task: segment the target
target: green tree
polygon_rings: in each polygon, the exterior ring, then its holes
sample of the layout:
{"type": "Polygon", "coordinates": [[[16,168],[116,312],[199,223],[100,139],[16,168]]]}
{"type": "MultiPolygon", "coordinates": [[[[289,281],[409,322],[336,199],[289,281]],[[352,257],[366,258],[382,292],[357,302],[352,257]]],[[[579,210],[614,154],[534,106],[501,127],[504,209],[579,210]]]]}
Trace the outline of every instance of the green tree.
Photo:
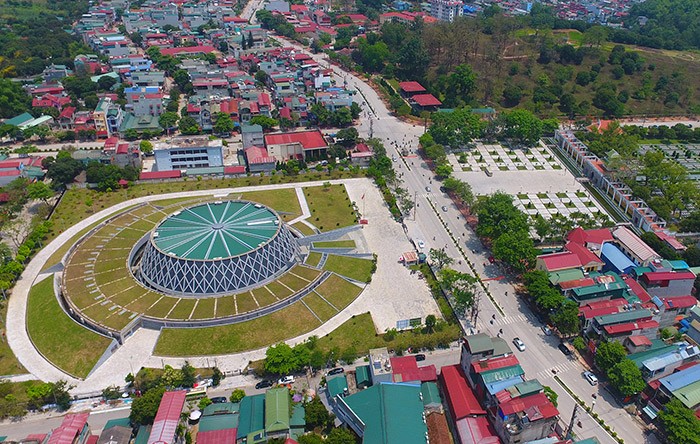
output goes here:
{"type": "Polygon", "coordinates": [[[441,179],[447,178],[448,177],[452,174],[453,170],[452,166],[448,163],[442,163],[438,165],[437,165],[435,169],[436,176],[441,179]]]}
{"type": "Polygon", "coordinates": [[[183,365],[180,370],[182,374],[182,386],[188,388],[192,388],[196,381],[196,369],[192,365],[191,366],[187,360],[183,365]]]}
{"type": "Polygon", "coordinates": [[[204,410],[205,408],[213,403],[211,399],[205,396],[205,397],[200,399],[198,405],[198,409],[200,410],[204,410]]]}
{"type": "Polygon", "coordinates": [[[579,333],[580,327],[578,304],[569,300],[564,300],[560,307],[551,314],[550,317],[553,323],[560,332],[564,335],[571,335],[579,333]]]}
{"type": "Polygon", "coordinates": [[[28,184],[27,195],[30,199],[35,199],[42,200],[43,202],[48,204],[48,199],[53,198],[54,193],[48,185],[44,182],[37,182],[39,181],[28,184]]]}
{"type": "Polygon", "coordinates": [[[216,114],[215,119],[213,127],[214,132],[218,134],[230,134],[234,129],[234,123],[229,114],[220,112],[216,114]]]}
{"type": "Polygon", "coordinates": [[[129,417],[132,424],[143,425],[152,424],[164,393],[165,393],[165,387],[157,387],[149,390],[140,397],[135,398],[132,403],[129,417]]]}
{"type": "Polygon", "coordinates": [[[150,141],[146,140],[142,140],[139,144],[139,148],[142,153],[148,155],[152,153],[153,153],[153,145],[150,141]]]}
{"type": "Polygon", "coordinates": [[[237,403],[241,401],[246,395],[245,391],[242,389],[234,389],[231,394],[230,397],[230,402],[235,403],[237,403]]]}
{"type": "Polygon", "coordinates": [[[492,248],[493,254],[495,258],[505,261],[515,269],[522,272],[532,267],[535,259],[536,253],[533,243],[527,232],[521,231],[519,232],[510,232],[504,233],[494,240],[492,248]]]}
{"type": "Polygon", "coordinates": [[[30,95],[22,88],[21,83],[14,82],[9,79],[0,78],[0,118],[11,118],[29,110],[32,100],[30,95]]]}
{"type": "Polygon", "coordinates": [[[185,117],[180,118],[178,125],[179,131],[184,135],[193,135],[200,134],[201,130],[198,122],[192,117],[188,116],[183,116],[185,117]]]}
{"type": "Polygon", "coordinates": [[[68,156],[61,156],[60,153],[54,161],[50,161],[47,170],[47,177],[52,180],[52,186],[56,189],[63,189],[67,184],[72,183],[75,178],[83,169],[83,164],[79,161],[72,158],[68,152],[68,156]]]}
{"type": "Polygon", "coordinates": [[[558,405],[558,395],[551,387],[547,386],[543,386],[543,392],[556,408],[558,405]]]}
{"type": "Polygon", "coordinates": [[[437,323],[437,319],[435,315],[431,314],[430,314],[426,316],[425,321],[425,326],[426,332],[431,333],[435,330],[435,327],[437,323]]]}
{"type": "Polygon", "coordinates": [[[607,375],[612,386],[618,390],[623,396],[627,397],[635,395],[640,392],[645,388],[646,384],[643,378],[640,370],[632,360],[625,358],[608,370],[607,375]]]}
{"type": "Polygon", "coordinates": [[[277,126],[279,122],[276,119],[262,115],[251,117],[250,122],[251,126],[256,124],[261,126],[264,131],[268,131],[272,129],[277,126]]]}
{"type": "Polygon", "coordinates": [[[596,350],[595,361],[596,366],[605,374],[614,366],[626,358],[626,350],[624,346],[618,342],[613,341],[611,342],[604,342],[598,345],[596,350]]]}
{"type": "Polygon", "coordinates": [[[270,373],[283,375],[293,372],[299,368],[299,364],[296,359],[293,349],[285,343],[280,343],[276,345],[269,347],[266,352],[265,365],[265,370],[270,373]]]}
{"type": "Polygon", "coordinates": [[[177,388],[183,386],[183,374],[181,370],[174,368],[169,365],[165,365],[163,373],[161,378],[161,382],[165,387],[170,388],[177,388]]]}
{"type": "Polygon", "coordinates": [[[326,444],[356,444],[356,439],[354,433],[345,428],[333,428],[329,434],[326,440],[326,444]]]}
{"type": "Polygon", "coordinates": [[[304,405],[305,415],[305,419],[307,430],[312,430],[318,427],[325,429],[333,424],[334,416],[329,413],[327,409],[318,396],[314,396],[311,400],[304,405]]]}
{"type": "Polygon", "coordinates": [[[681,401],[676,398],[671,399],[658,414],[660,428],[668,440],[669,444],[700,444],[700,422],[693,411],[683,405],[681,401]]]}
{"type": "Polygon", "coordinates": [[[159,120],[159,124],[163,129],[168,130],[175,128],[178,122],[179,118],[178,113],[169,111],[160,115],[159,120]]]}
{"type": "Polygon", "coordinates": [[[495,239],[505,233],[523,233],[527,236],[529,229],[528,217],[523,213],[514,205],[512,196],[499,191],[483,199],[477,203],[476,208],[479,220],[476,231],[478,235],[488,238],[495,239]]]}
{"type": "Polygon", "coordinates": [[[331,125],[338,127],[345,127],[351,125],[353,120],[352,113],[348,107],[343,107],[331,113],[331,125]]]}
{"type": "Polygon", "coordinates": [[[460,103],[469,103],[473,99],[473,95],[477,87],[477,77],[469,64],[459,64],[449,76],[448,81],[447,96],[456,98],[460,103]]]}
{"type": "Polygon", "coordinates": [[[324,444],[324,442],[323,438],[319,435],[314,433],[308,433],[298,437],[298,443],[301,444],[324,444]]]}
{"type": "Polygon", "coordinates": [[[504,136],[514,139],[520,143],[530,146],[535,145],[543,135],[543,126],[542,121],[531,112],[524,109],[517,109],[512,111],[502,113],[500,117],[503,126],[504,136]]]}
{"type": "Polygon", "coordinates": [[[455,261],[446,252],[444,248],[435,249],[434,247],[429,250],[429,256],[430,262],[436,266],[440,270],[451,265],[455,261]]]}

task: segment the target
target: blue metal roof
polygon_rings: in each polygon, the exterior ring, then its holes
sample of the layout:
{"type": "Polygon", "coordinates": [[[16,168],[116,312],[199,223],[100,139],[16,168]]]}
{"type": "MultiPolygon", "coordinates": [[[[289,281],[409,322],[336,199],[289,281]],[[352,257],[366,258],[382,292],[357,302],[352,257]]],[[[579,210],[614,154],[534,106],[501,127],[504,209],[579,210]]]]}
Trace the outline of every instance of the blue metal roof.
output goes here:
{"type": "Polygon", "coordinates": [[[601,258],[606,264],[606,269],[610,269],[619,273],[623,273],[627,272],[636,266],[618,247],[611,243],[604,243],[601,249],[601,258]]]}
{"type": "Polygon", "coordinates": [[[670,392],[677,390],[700,380],[700,365],[696,365],[694,366],[660,379],[660,383],[670,392]]]}
{"type": "Polygon", "coordinates": [[[518,376],[488,384],[485,385],[489,393],[493,395],[501,391],[524,381],[522,376],[518,375],[518,376]]]}
{"type": "Polygon", "coordinates": [[[672,260],[668,262],[670,263],[673,270],[687,270],[690,268],[688,264],[685,261],[681,260],[672,260]]]}

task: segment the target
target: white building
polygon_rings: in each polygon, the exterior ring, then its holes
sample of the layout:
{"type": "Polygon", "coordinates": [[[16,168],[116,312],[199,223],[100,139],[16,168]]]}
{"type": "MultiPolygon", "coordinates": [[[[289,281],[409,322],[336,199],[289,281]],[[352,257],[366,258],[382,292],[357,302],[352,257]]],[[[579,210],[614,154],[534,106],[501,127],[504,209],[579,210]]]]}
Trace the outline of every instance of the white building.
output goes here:
{"type": "Polygon", "coordinates": [[[464,3],[459,0],[431,0],[430,2],[431,8],[430,15],[438,19],[438,20],[452,22],[456,18],[463,15],[463,11],[464,3]]]}

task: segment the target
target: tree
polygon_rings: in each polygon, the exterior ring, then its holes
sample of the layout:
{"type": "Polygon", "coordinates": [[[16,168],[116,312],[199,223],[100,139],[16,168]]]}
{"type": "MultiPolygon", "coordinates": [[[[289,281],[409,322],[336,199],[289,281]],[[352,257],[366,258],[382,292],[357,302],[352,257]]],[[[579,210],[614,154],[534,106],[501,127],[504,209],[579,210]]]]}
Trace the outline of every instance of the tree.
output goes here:
{"type": "Polygon", "coordinates": [[[194,386],[196,379],[196,369],[191,365],[186,360],[181,368],[182,376],[182,386],[187,388],[191,388],[194,386]]]}
{"type": "Polygon", "coordinates": [[[63,189],[67,184],[72,183],[75,178],[83,169],[83,165],[81,162],[70,157],[70,153],[66,152],[69,156],[61,156],[60,153],[54,161],[49,164],[47,171],[47,177],[52,180],[52,186],[56,189],[63,189]]]}
{"type": "Polygon", "coordinates": [[[552,404],[556,407],[558,406],[558,395],[551,387],[547,386],[543,386],[543,391],[552,404]]]}
{"type": "Polygon", "coordinates": [[[260,125],[264,131],[268,131],[272,129],[279,124],[276,119],[262,115],[258,115],[251,118],[249,123],[252,125],[260,125]]]}
{"type": "Polygon", "coordinates": [[[501,235],[493,242],[492,250],[495,258],[506,262],[519,271],[525,271],[531,267],[534,261],[536,254],[532,239],[528,236],[526,232],[509,232],[501,235]]]}
{"type": "Polygon", "coordinates": [[[35,199],[42,200],[43,202],[48,204],[48,199],[53,198],[54,193],[48,185],[44,182],[37,182],[30,183],[27,190],[27,196],[31,199],[35,199]]]}
{"type": "Polygon", "coordinates": [[[627,397],[635,395],[640,392],[645,388],[646,384],[642,376],[641,371],[633,361],[627,358],[625,358],[608,370],[607,375],[612,386],[618,390],[623,396],[627,397]]]}
{"type": "Polygon", "coordinates": [[[267,372],[283,375],[296,371],[299,367],[299,365],[295,358],[293,349],[285,343],[280,343],[267,349],[264,367],[267,372]]]}
{"type": "Polygon", "coordinates": [[[222,379],[226,378],[225,377],[224,373],[217,367],[213,367],[212,376],[212,386],[215,387],[219,386],[222,379]]]}
{"type": "Polygon", "coordinates": [[[613,341],[611,342],[604,342],[599,345],[596,350],[595,361],[596,366],[605,374],[615,365],[625,359],[626,355],[626,350],[624,346],[618,342],[613,341]]]}
{"type": "Polygon", "coordinates": [[[220,112],[216,114],[214,125],[213,129],[216,134],[230,134],[234,129],[234,123],[229,114],[220,112]]]}
{"type": "Polygon", "coordinates": [[[477,279],[469,274],[456,271],[456,270],[445,268],[439,272],[439,280],[444,290],[451,294],[455,302],[455,310],[460,313],[464,313],[467,309],[471,307],[474,301],[475,286],[477,279]]]}
{"type": "Polygon", "coordinates": [[[451,265],[455,261],[446,252],[444,248],[437,249],[431,248],[429,251],[429,257],[432,264],[433,264],[440,270],[451,265]]]}
{"type": "Polygon", "coordinates": [[[351,111],[348,107],[344,107],[334,111],[331,115],[331,124],[337,127],[345,127],[351,125],[353,120],[351,111]]]}
{"type": "Polygon", "coordinates": [[[148,155],[152,154],[153,152],[153,145],[150,141],[146,140],[142,140],[139,144],[139,148],[142,153],[148,155]]]}
{"type": "Polygon", "coordinates": [[[509,138],[512,138],[525,145],[532,146],[536,144],[542,136],[543,132],[543,125],[541,120],[530,111],[523,109],[517,109],[512,111],[502,113],[500,117],[504,130],[504,135],[509,138]]]}
{"type": "Polygon", "coordinates": [[[674,397],[670,402],[668,402],[658,414],[660,427],[670,444],[700,444],[700,422],[692,410],[686,407],[681,401],[674,397]]]}
{"type": "Polygon", "coordinates": [[[560,332],[564,335],[572,335],[578,333],[580,329],[579,313],[578,308],[578,304],[569,300],[564,300],[560,307],[553,312],[550,316],[553,323],[560,332]]]}
{"type": "Polygon", "coordinates": [[[205,408],[213,403],[211,399],[205,396],[199,400],[198,407],[199,410],[204,410],[205,408]]]}
{"type": "Polygon", "coordinates": [[[448,79],[447,95],[455,98],[464,103],[468,103],[473,99],[472,94],[476,91],[477,83],[477,77],[469,64],[459,64],[454,70],[448,79]]]}
{"type": "Polygon", "coordinates": [[[355,444],[356,440],[355,436],[352,432],[347,429],[343,428],[334,428],[329,434],[326,440],[326,444],[355,444]]]}
{"type": "Polygon", "coordinates": [[[28,95],[19,82],[14,82],[9,79],[0,78],[0,118],[12,118],[30,109],[32,99],[30,95],[28,95]]]}
{"type": "Polygon", "coordinates": [[[529,229],[528,219],[526,215],[519,210],[513,203],[513,199],[510,195],[499,191],[483,199],[477,204],[476,209],[479,220],[476,231],[478,235],[488,238],[495,239],[504,233],[523,233],[527,236],[529,229]]]}
{"type": "Polygon", "coordinates": [[[246,395],[245,391],[241,389],[234,389],[231,394],[230,397],[230,402],[235,403],[237,403],[241,401],[246,395]]]}
{"type": "Polygon", "coordinates": [[[115,400],[120,398],[121,396],[122,391],[121,391],[120,387],[116,386],[117,385],[112,385],[102,390],[102,395],[104,399],[108,401],[111,400],[115,400]]]}
{"type": "Polygon", "coordinates": [[[195,135],[200,133],[201,131],[199,124],[193,117],[185,116],[179,119],[178,127],[180,131],[183,135],[195,135]]]}
{"type": "Polygon", "coordinates": [[[308,433],[303,435],[299,436],[297,440],[299,444],[324,444],[324,440],[323,439],[320,435],[313,433],[308,433]]]}
{"type": "Polygon", "coordinates": [[[434,330],[437,323],[437,319],[435,315],[431,314],[430,314],[426,316],[425,321],[425,325],[426,331],[431,334],[434,330]]]}
{"type": "Polygon", "coordinates": [[[339,130],[336,134],[336,138],[338,143],[347,148],[354,146],[358,142],[359,134],[356,128],[352,127],[350,128],[344,128],[339,130]]]}
{"type": "Polygon", "coordinates": [[[453,171],[453,170],[452,166],[448,163],[440,163],[435,169],[436,176],[439,178],[443,179],[449,177],[453,171]]]}
{"type": "Polygon", "coordinates": [[[152,424],[164,393],[165,393],[165,387],[157,387],[149,390],[140,397],[134,399],[131,405],[130,419],[132,424],[145,425],[152,424]]]}
{"type": "Polygon", "coordinates": [[[168,111],[160,115],[159,120],[159,124],[163,129],[168,130],[174,128],[177,124],[179,119],[179,115],[175,112],[168,111]]]}
{"type": "Polygon", "coordinates": [[[311,400],[304,405],[305,415],[305,419],[307,430],[314,430],[316,427],[325,428],[332,426],[334,420],[334,416],[330,414],[318,396],[314,396],[311,400]]]}

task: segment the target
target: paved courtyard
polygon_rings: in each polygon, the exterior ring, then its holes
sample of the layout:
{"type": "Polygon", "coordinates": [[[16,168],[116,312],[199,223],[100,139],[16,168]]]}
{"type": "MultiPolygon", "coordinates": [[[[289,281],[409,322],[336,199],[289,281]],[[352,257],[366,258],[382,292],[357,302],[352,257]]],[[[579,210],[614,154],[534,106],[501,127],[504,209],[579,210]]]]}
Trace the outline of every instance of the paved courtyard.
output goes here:
{"type": "Polygon", "coordinates": [[[479,172],[487,168],[490,172],[499,171],[540,171],[563,170],[562,166],[557,159],[547,148],[539,146],[529,150],[515,149],[510,149],[499,144],[484,144],[478,141],[474,149],[450,155],[460,164],[456,171],[479,172]]]}
{"type": "Polygon", "coordinates": [[[564,216],[569,216],[573,213],[581,213],[586,215],[595,216],[599,213],[605,213],[604,209],[584,191],[578,191],[574,192],[569,191],[565,192],[529,193],[516,195],[515,204],[522,211],[531,216],[540,215],[549,220],[555,214],[560,214],[564,216]]]}

